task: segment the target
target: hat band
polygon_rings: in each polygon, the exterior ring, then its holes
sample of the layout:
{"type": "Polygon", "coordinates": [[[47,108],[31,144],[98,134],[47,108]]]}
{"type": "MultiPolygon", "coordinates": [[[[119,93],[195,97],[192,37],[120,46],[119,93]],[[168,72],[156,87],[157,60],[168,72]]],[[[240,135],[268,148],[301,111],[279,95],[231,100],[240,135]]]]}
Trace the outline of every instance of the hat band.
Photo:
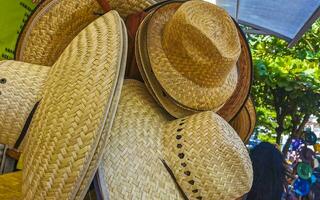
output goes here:
{"type": "Polygon", "coordinates": [[[110,4],[109,4],[108,0],[97,0],[97,1],[103,9],[103,10],[107,12],[111,10],[110,4]]]}
{"type": "Polygon", "coordinates": [[[182,188],[177,181],[172,170],[170,168],[165,161],[166,160],[161,160],[166,169],[174,181],[182,195],[185,200],[189,200],[186,194],[183,190],[182,188]]]}
{"type": "Polygon", "coordinates": [[[33,117],[39,105],[40,101],[36,102],[36,103],[33,108],[29,114],[29,115],[20,134],[15,144],[14,143],[14,148],[17,149],[18,149],[20,145],[25,137],[27,133],[33,117]]]}

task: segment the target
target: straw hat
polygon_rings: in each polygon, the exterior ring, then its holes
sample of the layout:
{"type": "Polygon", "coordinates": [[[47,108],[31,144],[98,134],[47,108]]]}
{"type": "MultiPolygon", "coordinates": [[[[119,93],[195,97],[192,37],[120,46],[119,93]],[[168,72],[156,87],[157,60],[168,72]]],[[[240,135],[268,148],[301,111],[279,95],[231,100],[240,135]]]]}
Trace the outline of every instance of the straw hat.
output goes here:
{"type": "Polygon", "coordinates": [[[232,121],[231,120],[230,124],[235,130],[243,141],[245,143],[247,143],[253,133],[255,127],[256,121],[256,113],[254,105],[251,99],[250,98],[246,101],[245,105],[232,121]]]}
{"type": "Polygon", "coordinates": [[[125,80],[122,90],[120,101],[112,129],[107,144],[103,161],[99,168],[100,183],[105,199],[210,199],[229,200],[238,198],[250,190],[252,179],[252,169],[250,159],[244,144],[227,122],[211,111],[203,112],[185,118],[174,120],[154,100],[149,94],[144,84],[135,80],[125,80]]]}
{"type": "Polygon", "coordinates": [[[200,1],[176,2],[172,1],[162,5],[147,15],[139,28],[136,39],[136,55],[138,66],[142,76],[151,92],[160,104],[172,115],[178,118],[203,110],[210,110],[217,111],[228,121],[232,119],[241,108],[247,97],[250,89],[252,72],[251,57],[246,40],[240,29],[224,11],[215,5],[205,2],[200,1]],[[236,65],[239,55],[241,55],[237,67],[236,65]],[[190,22],[192,25],[185,25],[190,22]],[[209,10],[209,14],[205,13],[209,10]]]}
{"type": "Polygon", "coordinates": [[[129,14],[141,11],[145,8],[155,3],[155,0],[79,0],[75,1],[65,0],[47,0],[41,3],[27,22],[19,38],[17,45],[15,59],[18,60],[31,63],[51,66],[74,37],[85,27],[104,12],[113,9],[117,10],[123,18],[129,14]]]}
{"type": "Polygon", "coordinates": [[[0,143],[13,147],[18,138],[21,131],[29,114],[36,102],[40,100],[40,92],[42,91],[43,85],[47,77],[50,68],[48,67],[37,65],[14,61],[0,61],[0,131],[0,143]]]}
{"type": "MultiPolygon", "coordinates": [[[[118,102],[125,70],[125,64],[127,48],[127,36],[124,23],[116,11],[112,11],[97,19],[77,35],[68,46],[50,69],[42,91],[40,91],[41,101],[30,125],[23,154],[24,167],[22,172],[22,193],[23,199],[82,199],[87,190],[79,190],[89,186],[102,156],[102,150],[105,145],[107,135],[110,131],[118,102]]],[[[4,71],[15,69],[19,66],[25,68],[20,62],[6,61],[4,71]]],[[[35,74],[39,66],[24,63],[31,70],[30,74],[35,74]]],[[[4,199],[9,191],[1,191],[4,188],[1,181],[0,192],[0,199],[4,199]]],[[[8,84],[14,81],[8,77],[4,77],[8,84]]],[[[11,92],[4,89],[0,92],[4,94],[11,92]]],[[[1,75],[13,73],[1,71],[1,75]]],[[[8,95],[1,98],[12,98],[8,95]]],[[[13,177],[8,174],[8,180],[13,177]]],[[[16,79],[24,79],[17,76],[16,79]]],[[[21,188],[15,188],[18,192],[21,188]]],[[[1,176],[0,181],[5,178],[1,176]]],[[[11,191],[9,195],[15,193],[11,191]]],[[[49,67],[41,66],[46,69],[49,67]]]]}

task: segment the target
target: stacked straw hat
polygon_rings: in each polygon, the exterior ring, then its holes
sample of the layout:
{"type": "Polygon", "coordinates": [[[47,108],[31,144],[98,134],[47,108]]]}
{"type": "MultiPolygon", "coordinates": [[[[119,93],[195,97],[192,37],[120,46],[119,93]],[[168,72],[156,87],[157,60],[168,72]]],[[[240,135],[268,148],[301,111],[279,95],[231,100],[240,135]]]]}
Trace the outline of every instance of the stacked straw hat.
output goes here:
{"type": "Polygon", "coordinates": [[[6,121],[0,121],[0,126],[7,128],[0,135],[11,134],[15,136],[1,137],[1,143],[7,142],[11,145],[19,133],[14,132],[19,130],[26,117],[28,109],[41,98],[40,103],[31,122],[23,151],[23,171],[0,175],[0,199],[82,199],[88,188],[95,173],[102,155],[106,140],[112,124],[118,102],[124,75],[127,47],[127,41],[124,23],[116,11],[111,11],[93,22],[77,35],[62,53],[51,68],[42,66],[14,61],[2,61],[0,65],[0,77],[2,81],[0,85],[0,101],[5,103],[0,106],[1,119],[5,119],[4,111],[8,111],[13,129],[10,133],[10,124],[6,121]],[[11,117],[20,113],[21,117],[15,119],[11,117]],[[27,103],[18,109],[17,105],[27,103]]]}
{"type": "Polygon", "coordinates": [[[230,124],[235,130],[243,141],[244,143],[248,143],[248,142],[250,138],[253,133],[255,127],[256,121],[256,114],[254,105],[250,97],[246,102],[244,106],[241,110],[236,116],[230,123],[230,124]]]}
{"type": "Polygon", "coordinates": [[[104,199],[209,199],[226,200],[237,199],[249,191],[252,183],[252,171],[251,162],[245,146],[237,134],[226,121],[212,111],[202,112],[187,117],[174,120],[164,109],[159,106],[148,92],[144,84],[135,80],[125,80],[118,108],[110,136],[108,140],[103,161],[100,166],[99,173],[101,188],[104,199]]]}
{"type": "Polygon", "coordinates": [[[113,9],[118,11],[123,18],[130,14],[140,11],[156,2],[155,0],[79,0],[75,1],[65,0],[44,0],[38,7],[29,19],[24,28],[17,43],[15,59],[21,61],[36,64],[51,66],[74,37],[85,27],[95,19],[107,11],[113,9]]]}
{"type": "Polygon", "coordinates": [[[244,104],[250,91],[252,71],[252,63],[249,48],[244,35],[241,30],[226,12],[222,9],[212,4],[201,1],[177,2],[171,1],[157,7],[147,14],[139,28],[136,37],[135,53],[138,66],[141,74],[150,92],[156,99],[169,113],[177,118],[186,116],[197,112],[209,110],[215,111],[228,121],[234,118],[244,104]]]}
{"type": "Polygon", "coordinates": [[[249,191],[252,183],[252,168],[248,153],[241,139],[246,140],[252,132],[255,116],[253,105],[248,96],[250,90],[252,71],[250,51],[244,35],[241,30],[225,11],[215,5],[201,1],[170,1],[161,3],[144,13],[145,17],[138,29],[133,50],[144,84],[135,80],[126,80],[122,88],[127,54],[127,35],[122,18],[139,11],[157,2],[153,0],[108,0],[83,0],[79,1],[51,0],[41,4],[28,22],[19,40],[15,58],[25,62],[9,61],[1,62],[0,81],[0,98],[5,104],[0,106],[0,118],[6,119],[0,124],[7,131],[0,134],[0,143],[14,144],[33,106],[40,101],[31,123],[23,149],[24,168],[22,172],[0,176],[0,199],[83,199],[99,165],[97,176],[99,192],[104,199],[238,199],[249,191]],[[9,180],[14,180],[9,184],[1,184],[9,180]],[[11,115],[5,118],[6,111],[11,115]],[[26,74],[23,78],[19,73],[26,74]]]}

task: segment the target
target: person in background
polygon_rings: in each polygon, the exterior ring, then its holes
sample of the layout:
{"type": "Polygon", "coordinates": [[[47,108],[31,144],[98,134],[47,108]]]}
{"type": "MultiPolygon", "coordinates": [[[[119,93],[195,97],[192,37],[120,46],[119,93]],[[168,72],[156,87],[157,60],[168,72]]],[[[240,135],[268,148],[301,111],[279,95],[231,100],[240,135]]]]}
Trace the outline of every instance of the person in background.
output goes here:
{"type": "Polygon", "coordinates": [[[285,177],[286,171],[285,162],[284,158],[281,153],[276,147],[276,146],[267,142],[261,142],[250,151],[250,156],[252,161],[254,177],[253,182],[252,188],[244,199],[245,200],[281,200],[286,188],[286,181],[285,177]]]}

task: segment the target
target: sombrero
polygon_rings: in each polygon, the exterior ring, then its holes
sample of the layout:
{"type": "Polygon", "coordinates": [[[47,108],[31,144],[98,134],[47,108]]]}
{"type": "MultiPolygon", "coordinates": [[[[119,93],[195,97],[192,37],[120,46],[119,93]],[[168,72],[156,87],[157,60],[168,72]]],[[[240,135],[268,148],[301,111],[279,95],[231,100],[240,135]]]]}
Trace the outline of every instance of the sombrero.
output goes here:
{"type": "Polygon", "coordinates": [[[247,98],[250,89],[252,72],[251,57],[248,45],[244,35],[241,30],[223,10],[216,6],[207,2],[199,1],[178,2],[172,1],[161,5],[148,14],[140,26],[136,38],[136,59],[140,72],[150,91],[160,104],[172,115],[178,118],[197,112],[207,110],[212,110],[217,112],[228,121],[232,119],[242,107],[247,98]],[[186,25],[188,19],[192,21],[193,25],[186,25]]]}
{"type": "Polygon", "coordinates": [[[243,141],[245,143],[247,143],[253,133],[255,127],[256,121],[256,113],[254,105],[251,99],[249,98],[246,102],[244,106],[241,110],[236,116],[230,123],[230,124],[235,130],[243,141]]]}
{"type": "MultiPolygon", "coordinates": [[[[124,76],[127,47],[127,36],[125,30],[124,23],[116,11],[111,11],[94,21],[77,35],[67,47],[55,63],[47,74],[47,78],[42,85],[39,77],[38,88],[44,87],[39,93],[41,97],[40,103],[32,119],[26,139],[23,154],[23,163],[22,180],[19,174],[14,173],[0,176],[0,199],[13,199],[20,195],[25,199],[81,199],[87,191],[79,188],[87,188],[90,184],[103,153],[102,149],[105,145],[107,135],[111,128],[117,105],[124,76]],[[12,185],[8,185],[6,180],[13,180],[12,185]],[[17,186],[21,185],[23,190],[17,186]]],[[[12,61],[1,62],[1,75],[14,74],[11,69],[22,67],[22,74],[28,66],[29,74],[36,74],[39,67],[35,65],[12,61]]],[[[4,76],[7,85],[11,84],[15,81],[8,76],[4,76]]],[[[12,92],[4,87],[2,94],[12,92]]],[[[1,95],[0,98],[10,98],[10,95],[1,95]]],[[[25,78],[16,76],[17,82],[25,78]]],[[[39,95],[35,95],[34,99],[31,104],[37,100],[39,95]]]]}
{"type": "Polygon", "coordinates": [[[148,92],[144,84],[138,81],[127,79],[124,83],[114,123],[109,136],[103,160],[99,168],[100,187],[105,199],[217,199],[221,200],[226,199],[230,200],[240,197],[250,190],[252,179],[252,171],[251,162],[244,144],[236,133],[226,121],[212,111],[201,112],[181,119],[173,120],[171,116],[155,102],[148,92]]]}
{"type": "Polygon", "coordinates": [[[69,43],[82,29],[102,14],[111,9],[117,10],[123,18],[129,14],[140,11],[149,6],[155,3],[155,0],[79,0],[75,1],[65,0],[46,0],[41,3],[29,19],[20,35],[17,45],[15,55],[15,59],[21,61],[36,64],[51,66],[69,43]]]}

